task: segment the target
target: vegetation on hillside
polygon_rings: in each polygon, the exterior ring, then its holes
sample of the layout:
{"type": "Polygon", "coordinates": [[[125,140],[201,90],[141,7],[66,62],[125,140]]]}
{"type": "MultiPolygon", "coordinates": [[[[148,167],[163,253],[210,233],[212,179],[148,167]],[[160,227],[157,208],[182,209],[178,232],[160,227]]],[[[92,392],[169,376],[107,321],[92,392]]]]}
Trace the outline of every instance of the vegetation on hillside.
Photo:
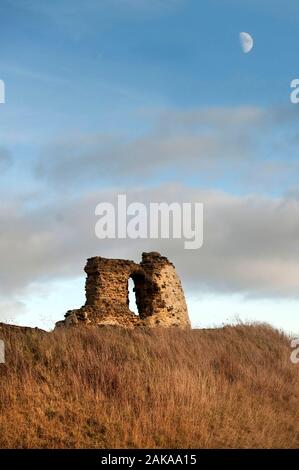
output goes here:
{"type": "Polygon", "coordinates": [[[0,388],[0,447],[5,448],[147,448],[204,448],[299,447],[299,368],[290,361],[290,342],[284,335],[264,325],[240,325],[211,330],[197,330],[187,331],[155,329],[149,330],[129,330],[110,328],[62,328],[50,333],[34,330],[1,327],[0,334],[6,345],[6,364],[0,364],[1,383],[0,388]]]}

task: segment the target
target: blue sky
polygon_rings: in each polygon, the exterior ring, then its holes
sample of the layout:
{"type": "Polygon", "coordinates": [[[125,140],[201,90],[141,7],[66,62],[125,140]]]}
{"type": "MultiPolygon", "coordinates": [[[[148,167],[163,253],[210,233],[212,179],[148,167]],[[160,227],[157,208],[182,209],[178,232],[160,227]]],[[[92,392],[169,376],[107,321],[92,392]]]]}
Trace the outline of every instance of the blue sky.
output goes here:
{"type": "Polygon", "coordinates": [[[101,0],[73,1],[2,0],[0,7],[2,22],[0,34],[0,78],[6,83],[6,103],[0,106],[1,224],[3,228],[0,243],[1,262],[0,316],[1,320],[50,327],[69,309],[84,302],[83,267],[86,257],[95,255],[131,257],[138,260],[142,251],[160,250],[174,261],[183,280],[193,324],[201,326],[216,325],[235,319],[266,321],[286,330],[298,332],[299,252],[297,245],[299,229],[298,173],[299,107],[290,103],[290,81],[299,76],[296,60],[299,41],[299,7],[295,0],[260,1],[212,0],[199,2],[191,0],[101,0]],[[94,209],[96,204],[125,190],[133,200],[197,200],[205,204],[206,224],[204,247],[192,256],[172,241],[156,245],[153,241],[132,244],[97,240],[94,234],[94,209]],[[254,37],[254,48],[248,55],[242,52],[239,42],[240,31],[248,31],[254,37]]]}

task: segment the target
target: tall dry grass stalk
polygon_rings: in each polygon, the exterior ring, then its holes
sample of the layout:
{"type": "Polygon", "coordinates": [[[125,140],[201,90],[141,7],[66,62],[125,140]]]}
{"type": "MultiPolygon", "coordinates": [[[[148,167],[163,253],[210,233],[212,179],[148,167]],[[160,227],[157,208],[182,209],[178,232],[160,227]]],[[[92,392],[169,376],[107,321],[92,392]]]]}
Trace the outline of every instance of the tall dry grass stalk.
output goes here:
{"type": "Polygon", "coordinates": [[[0,390],[0,447],[5,448],[156,448],[226,448],[277,447],[290,448],[299,447],[299,367],[291,363],[289,341],[285,336],[267,326],[241,325],[215,330],[180,331],[176,330],[129,330],[97,328],[77,329],[61,329],[49,334],[38,331],[5,329],[0,330],[0,337],[6,342],[6,364],[0,366],[1,379],[0,390]]]}

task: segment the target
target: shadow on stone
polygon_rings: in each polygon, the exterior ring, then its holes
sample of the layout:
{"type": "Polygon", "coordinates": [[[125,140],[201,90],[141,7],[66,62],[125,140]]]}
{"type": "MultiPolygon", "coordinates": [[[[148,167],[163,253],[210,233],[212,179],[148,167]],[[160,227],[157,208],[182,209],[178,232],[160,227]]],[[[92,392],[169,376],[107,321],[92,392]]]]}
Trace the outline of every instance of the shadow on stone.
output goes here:
{"type": "Polygon", "coordinates": [[[86,293],[86,304],[79,309],[68,311],[65,316],[65,320],[56,323],[56,327],[84,324],[111,325],[132,328],[139,326],[150,327],[171,327],[190,328],[190,323],[184,293],[179,279],[172,263],[165,257],[156,252],[142,253],[142,262],[138,264],[130,260],[114,259],[108,259],[100,257],[95,257],[88,259],[85,269],[87,276],[85,289],[86,293]],[[139,315],[137,315],[129,309],[129,299],[128,282],[131,277],[135,286],[136,303],[139,315]]]}

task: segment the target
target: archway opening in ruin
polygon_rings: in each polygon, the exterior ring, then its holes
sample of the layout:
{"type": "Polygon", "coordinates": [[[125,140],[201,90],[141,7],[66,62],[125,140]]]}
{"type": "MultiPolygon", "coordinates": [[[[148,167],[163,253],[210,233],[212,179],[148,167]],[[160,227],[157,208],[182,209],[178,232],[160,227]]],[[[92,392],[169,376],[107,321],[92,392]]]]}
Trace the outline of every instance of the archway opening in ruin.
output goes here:
{"type": "Polygon", "coordinates": [[[130,277],[128,281],[128,292],[129,308],[135,315],[139,315],[138,306],[137,306],[135,290],[135,285],[134,280],[130,277]]]}
{"type": "Polygon", "coordinates": [[[153,287],[151,279],[141,270],[139,269],[132,272],[130,277],[133,281],[135,288],[134,287],[135,299],[138,313],[141,319],[145,319],[147,317],[152,314],[153,287]]]}

